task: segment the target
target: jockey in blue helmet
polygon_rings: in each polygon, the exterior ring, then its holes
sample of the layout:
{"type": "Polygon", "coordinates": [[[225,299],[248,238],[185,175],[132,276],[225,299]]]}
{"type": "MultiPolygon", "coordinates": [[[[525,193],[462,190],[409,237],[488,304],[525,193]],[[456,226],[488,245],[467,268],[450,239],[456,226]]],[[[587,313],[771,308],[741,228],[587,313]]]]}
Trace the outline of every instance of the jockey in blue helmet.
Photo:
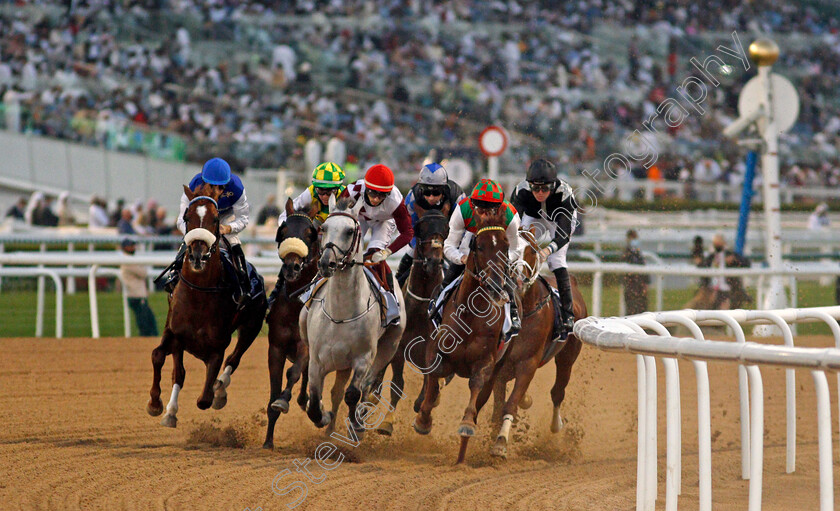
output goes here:
{"type": "MultiPolygon", "coordinates": [[[[239,305],[243,306],[250,298],[250,284],[247,272],[247,265],[238,234],[245,229],[249,223],[250,206],[247,200],[243,184],[239,177],[231,173],[230,165],[224,160],[220,158],[212,158],[203,165],[202,171],[194,176],[188,185],[191,190],[195,191],[204,183],[220,188],[221,192],[218,201],[218,205],[220,225],[220,233],[227,239],[231,246],[231,253],[239,282],[240,294],[239,305]]],[[[186,246],[182,245],[172,266],[172,273],[166,284],[168,290],[174,289],[174,285],[177,281],[177,276],[182,264],[186,246]]],[[[180,209],[176,224],[178,229],[182,232],[186,232],[185,212],[190,204],[186,194],[182,193],[180,201],[180,209]]]]}

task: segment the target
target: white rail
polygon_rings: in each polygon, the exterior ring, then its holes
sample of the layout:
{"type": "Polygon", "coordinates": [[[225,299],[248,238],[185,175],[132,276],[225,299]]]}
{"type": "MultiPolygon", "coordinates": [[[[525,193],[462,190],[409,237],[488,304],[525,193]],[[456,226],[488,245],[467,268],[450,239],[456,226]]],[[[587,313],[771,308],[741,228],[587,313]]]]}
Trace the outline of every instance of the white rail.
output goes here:
{"type": "MultiPolygon", "coordinates": [[[[794,368],[811,368],[816,389],[820,483],[820,511],[834,509],[833,474],[831,436],[831,412],[826,371],[840,372],[840,306],[807,309],[786,309],[770,311],[699,311],[689,310],[640,314],[621,318],[587,318],[575,324],[575,332],[582,341],[604,350],[637,353],[639,442],[637,472],[637,510],[654,510],[657,495],[656,416],[657,387],[655,357],[662,359],[666,374],[666,477],[665,510],[675,511],[681,488],[681,433],[678,358],[691,360],[696,372],[698,399],[699,505],[700,511],[709,511],[712,507],[710,394],[706,361],[728,361],[740,364],[739,373],[742,456],[742,478],[750,480],[748,509],[755,511],[761,509],[763,458],[763,387],[759,365],[772,365],[786,367],[786,472],[795,471],[796,424],[794,368]],[[790,324],[814,321],[826,322],[835,338],[835,348],[795,348],[790,324]],[[764,345],[746,341],[743,324],[774,324],[783,331],[785,346],[764,345]],[[733,330],[736,342],[706,341],[699,326],[706,324],[724,325],[733,330]],[[667,325],[682,325],[692,333],[693,339],[670,336],[667,325]],[[645,329],[653,331],[656,335],[646,335],[645,329]]],[[[840,374],[837,387],[840,393],[840,374]]]]}

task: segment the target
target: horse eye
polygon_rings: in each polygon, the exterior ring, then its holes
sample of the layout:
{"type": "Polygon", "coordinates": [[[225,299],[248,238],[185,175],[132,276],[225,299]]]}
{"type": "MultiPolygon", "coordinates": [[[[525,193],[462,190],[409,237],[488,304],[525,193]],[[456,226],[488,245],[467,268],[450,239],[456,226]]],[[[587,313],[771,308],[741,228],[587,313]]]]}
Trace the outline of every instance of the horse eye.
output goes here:
{"type": "Polygon", "coordinates": [[[345,230],[345,236],[351,236],[353,233],[353,229],[349,228],[348,228],[346,229],[345,230]]]}

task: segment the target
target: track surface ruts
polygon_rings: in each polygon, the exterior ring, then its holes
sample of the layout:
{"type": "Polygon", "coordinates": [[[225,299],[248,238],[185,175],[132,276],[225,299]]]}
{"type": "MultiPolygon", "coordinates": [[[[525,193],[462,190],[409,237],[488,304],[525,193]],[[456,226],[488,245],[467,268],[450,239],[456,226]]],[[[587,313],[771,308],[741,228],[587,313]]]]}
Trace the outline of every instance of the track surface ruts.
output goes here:
{"type": "MultiPolygon", "coordinates": [[[[272,481],[283,469],[296,470],[292,460],[309,458],[325,438],[296,406],[278,421],[275,452],[262,450],[268,387],[266,338],[257,339],[233,378],[226,409],[201,411],[194,406],[204,375],[204,365],[187,355],[185,388],[181,394],[178,429],[166,429],[144,411],[151,379],[150,353],[156,339],[0,339],[0,411],[0,499],[3,509],[254,510],[282,510],[300,494],[296,491],[282,497],[272,492],[272,481]]],[[[573,373],[563,411],[568,426],[558,435],[549,434],[551,404],[548,392],[554,377],[553,365],[540,370],[531,387],[534,404],[514,427],[508,461],[493,460],[488,453],[494,431],[487,425],[488,409],[479,416],[479,436],[471,440],[467,466],[451,466],[458,451],[455,430],[467,398],[466,383],[459,378],[443,390],[442,405],[435,410],[433,434],[423,438],[412,431],[410,400],[401,401],[393,438],[369,433],[358,448],[342,447],[344,462],[326,474],[313,461],[309,466],[321,484],[308,483],[308,495],[297,509],[446,510],[629,510],[635,507],[636,381],[634,356],[606,354],[585,346],[573,373]]],[[[765,433],[764,510],[818,509],[816,406],[811,375],[798,371],[797,471],[784,475],[784,372],[765,368],[765,433]]],[[[728,364],[711,364],[714,510],[746,509],[748,482],[741,481],[736,368],[728,364]]],[[[697,510],[696,406],[694,373],[690,364],[681,364],[683,434],[683,492],[680,510],[697,510]]],[[[664,378],[660,377],[659,506],[664,509],[664,378]]],[[[171,360],[167,360],[162,381],[164,405],[170,393],[171,360]]],[[[797,338],[798,346],[829,346],[828,338],[797,338]]],[[[408,373],[408,395],[413,399],[419,388],[419,375],[408,373]]],[[[834,445],[837,453],[837,404],[832,409],[834,445]]],[[[282,487],[304,476],[296,473],[283,479],[282,487]]],[[[832,401],[836,403],[836,385],[832,385],[832,401]]]]}

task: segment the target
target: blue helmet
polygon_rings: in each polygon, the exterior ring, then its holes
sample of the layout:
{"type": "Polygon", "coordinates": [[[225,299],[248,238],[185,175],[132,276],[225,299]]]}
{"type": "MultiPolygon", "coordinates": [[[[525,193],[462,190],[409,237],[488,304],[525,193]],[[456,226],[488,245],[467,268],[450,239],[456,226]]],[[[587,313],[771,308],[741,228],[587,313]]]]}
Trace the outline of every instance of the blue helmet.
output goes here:
{"type": "Polygon", "coordinates": [[[231,170],[229,164],[224,160],[220,158],[212,158],[203,165],[202,172],[202,180],[207,183],[214,185],[227,185],[231,178],[231,170]]]}
{"type": "Polygon", "coordinates": [[[440,186],[441,185],[446,185],[448,181],[447,173],[444,167],[437,163],[432,162],[425,165],[421,170],[418,181],[420,184],[440,186]]]}

